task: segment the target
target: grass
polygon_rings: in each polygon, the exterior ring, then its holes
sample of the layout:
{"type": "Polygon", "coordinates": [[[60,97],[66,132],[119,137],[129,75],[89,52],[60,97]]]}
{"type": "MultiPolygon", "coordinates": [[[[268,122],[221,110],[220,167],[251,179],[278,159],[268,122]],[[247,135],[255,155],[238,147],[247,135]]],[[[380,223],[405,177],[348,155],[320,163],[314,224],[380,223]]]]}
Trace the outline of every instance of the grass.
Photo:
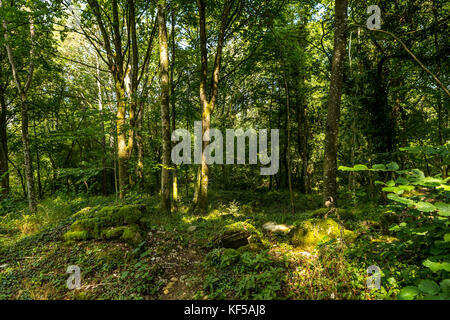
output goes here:
{"type": "MultiPolygon", "coordinates": [[[[370,292],[365,288],[366,268],[377,259],[378,253],[373,249],[381,246],[361,239],[349,250],[332,241],[324,244],[309,252],[293,247],[286,236],[263,235],[268,247],[257,252],[219,249],[213,240],[227,225],[240,221],[247,221],[261,231],[264,223],[271,221],[281,224],[294,225],[313,216],[316,209],[320,208],[321,197],[314,195],[296,195],[296,215],[289,214],[289,194],[285,192],[252,192],[214,191],[210,194],[210,205],[209,215],[200,216],[189,212],[188,203],[180,202],[172,215],[161,214],[157,209],[158,199],[152,197],[130,196],[125,203],[144,203],[153,209],[149,211],[149,225],[147,238],[136,249],[118,241],[86,241],[69,244],[61,240],[61,236],[74,221],[73,214],[84,207],[114,205],[117,199],[111,197],[72,197],[61,195],[42,201],[35,216],[29,216],[23,203],[4,209],[0,214],[0,299],[237,299],[357,299],[394,298],[398,290],[398,284],[389,282],[378,292],[370,292]],[[66,272],[68,265],[78,265],[81,270],[81,289],[67,290],[66,282],[69,276],[66,272]],[[366,260],[361,259],[356,253],[367,255],[366,260]]],[[[380,209],[373,205],[351,208],[354,218],[346,223],[364,236],[378,237],[380,232],[365,227],[362,222],[374,219],[380,214],[380,209]]]]}

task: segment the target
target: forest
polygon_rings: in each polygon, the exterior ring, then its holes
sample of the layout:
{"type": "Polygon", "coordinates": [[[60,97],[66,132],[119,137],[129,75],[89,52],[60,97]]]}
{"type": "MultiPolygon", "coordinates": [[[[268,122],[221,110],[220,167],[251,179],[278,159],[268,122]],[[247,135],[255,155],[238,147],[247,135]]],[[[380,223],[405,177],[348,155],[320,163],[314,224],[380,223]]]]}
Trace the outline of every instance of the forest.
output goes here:
{"type": "Polygon", "coordinates": [[[0,300],[450,300],[450,129],[450,2],[439,0],[0,0],[0,300]]]}

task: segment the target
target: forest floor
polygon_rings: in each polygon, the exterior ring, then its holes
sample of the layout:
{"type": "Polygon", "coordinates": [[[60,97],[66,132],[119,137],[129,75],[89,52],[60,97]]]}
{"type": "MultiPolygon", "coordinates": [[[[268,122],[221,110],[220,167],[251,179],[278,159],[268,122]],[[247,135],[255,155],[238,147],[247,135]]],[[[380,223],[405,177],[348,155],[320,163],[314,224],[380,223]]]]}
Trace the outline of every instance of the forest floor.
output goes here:
{"type": "MultiPolygon", "coordinates": [[[[262,226],[269,221],[290,226],[310,218],[320,212],[321,200],[319,195],[296,195],[296,215],[289,214],[289,193],[283,192],[212,191],[210,198],[211,207],[208,215],[202,216],[189,213],[187,207],[181,203],[171,216],[152,212],[145,240],[137,247],[118,241],[96,241],[66,242],[61,238],[74,220],[73,213],[90,206],[109,206],[117,204],[115,197],[59,196],[41,201],[37,215],[26,215],[26,203],[3,205],[0,215],[0,299],[252,299],[393,299],[403,278],[398,275],[399,263],[393,264],[389,257],[392,244],[378,220],[382,207],[367,204],[359,208],[352,205],[345,217],[345,227],[358,233],[358,240],[347,247],[332,241],[307,250],[291,245],[286,236],[264,233],[262,226]],[[239,221],[252,224],[264,238],[265,248],[247,250],[222,249],[213,241],[224,227],[239,221]],[[378,264],[383,271],[384,284],[379,291],[371,291],[366,288],[367,266],[378,264]],[[67,288],[66,282],[70,275],[66,271],[69,265],[79,266],[81,273],[81,287],[72,291],[67,288]]],[[[157,208],[157,199],[137,197],[126,199],[126,203],[143,203],[157,208]]]]}

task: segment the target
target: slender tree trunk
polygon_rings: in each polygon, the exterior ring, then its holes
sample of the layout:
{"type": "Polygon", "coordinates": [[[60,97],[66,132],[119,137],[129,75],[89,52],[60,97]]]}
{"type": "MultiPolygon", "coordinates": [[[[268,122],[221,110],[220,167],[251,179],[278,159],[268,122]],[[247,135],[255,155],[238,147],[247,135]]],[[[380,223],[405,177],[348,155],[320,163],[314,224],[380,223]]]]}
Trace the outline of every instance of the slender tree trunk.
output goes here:
{"type": "Polygon", "coordinates": [[[98,55],[96,55],[97,78],[98,100],[98,106],[100,114],[101,120],[100,124],[101,128],[102,135],[101,139],[102,153],[102,191],[103,195],[107,195],[108,191],[107,182],[106,157],[106,138],[105,134],[104,115],[103,107],[102,90],[100,80],[100,64],[98,55]]]}
{"type": "Polygon", "coordinates": [[[138,183],[141,188],[145,187],[144,186],[144,146],[142,134],[142,129],[144,114],[144,104],[142,101],[136,124],[137,128],[136,136],[137,150],[138,157],[137,162],[137,168],[136,170],[138,183]]]}
{"type": "Polygon", "coordinates": [[[345,34],[347,22],[347,0],[335,0],[335,20],[334,43],[334,47],[332,63],[332,68],[328,106],[328,110],[326,128],[326,134],[324,150],[324,183],[323,196],[324,202],[330,201],[332,205],[336,205],[337,187],[336,179],[337,169],[337,155],[338,137],[340,113],[340,109],[344,72],[344,63],[346,47],[346,36],[345,34]]]}
{"type": "MultiPolygon", "coordinates": [[[[31,42],[30,57],[30,62],[27,79],[24,85],[21,84],[13,55],[12,49],[9,44],[9,39],[6,20],[3,18],[2,22],[7,53],[13,76],[17,91],[18,91],[20,100],[22,122],[21,125],[21,133],[23,147],[25,170],[25,178],[27,186],[29,207],[31,212],[36,212],[36,205],[34,179],[30,151],[29,135],[28,128],[29,124],[28,115],[27,96],[27,92],[31,84],[32,78],[34,71],[34,40],[35,34],[34,23],[32,19],[30,19],[30,38],[31,42]]],[[[1,0],[0,1],[0,7],[3,7],[1,0]]]]}
{"type": "Polygon", "coordinates": [[[290,198],[290,206],[291,214],[295,214],[294,196],[293,191],[291,177],[291,172],[290,149],[290,138],[291,140],[290,134],[291,136],[290,127],[290,98],[289,87],[287,82],[286,75],[284,75],[284,79],[286,94],[286,101],[287,121],[286,125],[287,135],[287,146],[286,150],[287,168],[287,176],[290,198]]]}
{"type": "MultiPolygon", "coordinates": [[[[172,9],[171,14],[171,46],[172,52],[170,76],[170,98],[172,113],[171,122],[172,120],[172,131],[176,131],[176,118],[175,95],[174,75],[175,65],[175,48],[176,50],[175,41],[176,32],[175,27],[175,9],[172,9]]],[[[174,163],[172,173],[172,198],[174,202],[178,201],[178,190],[177,171],[177,167],[174,163]]]]}
{"type": "Polygon", "coordinates": [[[218,93],[218,89],[223,47],[225,39],[225,32],[229,22],[229,16],[231,8],[231,1],[225,0],[219,33],[210,89],[210,98],[208,101],[206,86],[208,70],[207,64],[208,58],[206,28],[206,5],[205,0],[198,0],[200,36],[201,58],[201,69],[200,94],[200,98],[202,109],[202,134],[203,138],[202,147],[202,153],[200,173],[198,175],[196,197],[194,196],[193,208],[198,207],[199,213],[206,214],[208,209],[208,196],[209,170],[207,162],[207,154],[204,152],[209,144],[209,136],[204,134],[210,131],[211,120],[211,116],[216,104],[218,93]]]}
{"type": "Polygon", "coordinates": [[[170,164],[170,147],[171,143],[170,138],[170,112],[169,89],[169,74],[168,70],[169,66],[169,62],[168,43],[166,26],[165,5],[165,0],[160,0],[158,3],[158,16],[159,36],[160,58],[160,75],[161,97],[161,114],[163,146],[161,185],[161,207],[166,213],[170,213],[171,209],[170,188],[170,174],[169,170],[170,164]]]}
{"type": "MultiPolygon", "coordinates": [[[[40,163],[39,145],[40,144],[36,143],[36,157],[37,173],[38,191],[38,195],[39,199],[42,199],[43,195],[42,193],[42,189],[40,163]]],[[[36,124],[34,120],[33,121],[33,126],[34,138],[37,142],[36,125],[36,124]]]]}
{"type": "MultiPolygon", "coordinates": [[[[307,193],[307,182],[308,178],[307,174],[308,166],[308,152],[307,147],[308,135],[306,111],[306,105],[305,100],[304,93],[300,93],[302,94],[297,95],[296,104],[297,102],[297,111],[298,133],[298,138],[299,152],[301,160],[300,179],[300,189],[301,193],[307,193]]],[[[304,77],[302,83],[304,85],[304,77]]]]}
{"type": "Polygon", "coordinates": [[[10,191],[9,178],[8,154],[7,131],[7,111],[5,97],[3,88],[0,88],[0,169],[1,185],[2,189],[1,191],[3,195],[8,195],[10,191]]]}

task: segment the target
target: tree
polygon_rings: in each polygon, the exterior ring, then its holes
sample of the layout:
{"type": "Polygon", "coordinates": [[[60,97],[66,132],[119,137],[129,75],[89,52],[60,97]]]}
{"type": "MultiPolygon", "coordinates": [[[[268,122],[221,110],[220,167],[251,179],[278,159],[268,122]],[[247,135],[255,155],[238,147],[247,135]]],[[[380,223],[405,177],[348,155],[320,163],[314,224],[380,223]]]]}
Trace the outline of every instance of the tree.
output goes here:
{"type": "Polygon", "coordinates": [[[341,99],[344,76],[344,68],[346,45],[347,9],[347,0],[335,0],[335,18],[334,41],[334,45],[330,86],[326,127],[326,134],[324,150],[324,175],[323,196],[324,202],[330,201],[331,205],[336,205],[337,187],[336,179],[337,167],[337,159],[338,137],[340,114],[341,99]]]}
{"type": "Polygon", "coordinates": [[[165,0],[158,0],[158,17],[159,37],[160,59],[160,79],[161,95],[160,99],[161,107],[161,123],[163,142],[163,155],[161,181],[161,207],[165,212],[170,213],[171,209],[170,190],[170,173],[169,171],[171,150],[170,149],[171,144],[170,125],[170,112],[169,89],[169,61],[168,42],[166,26],[165,4],[165,0]]]}
{"type": "MultiPolygon", "coordinates": [[[[28,98],[27,94],[32,81],[34,70],[34,54],[35,50],[34,41],[35,35],[34,22],[31,16],[29,21],[30,43],[29,62],[27,78],[23,86],[19,75],[13,51],[11,46],[9,43],[9,39],[7,23],[4,17],[2,23],[4,34],[6,51],[12,72],[15,85],[19,95],[22,121],[21,130],[25,167],[25,178],[27,186],[27,192],[30,212],[36,212],[36,207],[35,188],[30,148],[29,135],[28,104],[28,98]]],[[[1,0],[0,0],[0,8],[4,8],[1,0]]]]}
{"type": "Polygon", "coordinates": [[[211,115],[216,105],[218,90],[220,71],[222,59],[222,54],[224,43],[226,30],[229,25],[229,17],[234,0],[225,0],[223,7],[215,57],[212,74],[211,83],[209,89],[209,98],[207,93],[208,61],[206,21],[206,0],[198,0],[199,23],[200,35],[201,65],[200,87],[199,93],[202,110],[202,151],[201,166],[198,173],[197,180],[196,190],[193,203],[194,208],[198,205],[198,210],[202,213],[206,213],[208,205],[208,169],[206,149],[209,144],[209,132],[211,124],[211,115]]]}

